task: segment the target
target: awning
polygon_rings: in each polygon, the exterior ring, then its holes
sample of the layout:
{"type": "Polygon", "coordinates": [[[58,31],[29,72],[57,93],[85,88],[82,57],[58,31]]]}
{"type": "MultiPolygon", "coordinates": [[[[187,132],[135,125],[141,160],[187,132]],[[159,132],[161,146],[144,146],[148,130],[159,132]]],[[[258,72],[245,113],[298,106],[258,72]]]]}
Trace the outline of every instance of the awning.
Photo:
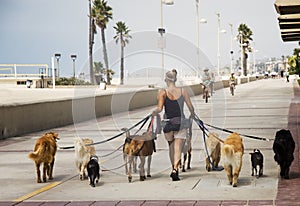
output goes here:
{"type": "Polygon", "coordinates": [[[276,10],[279,15],[278,19],[280,31],[281,31],[281,36],[283,41],[300,41],[300,0],[276,0],[274,5],[275,5],[276,10]]]}

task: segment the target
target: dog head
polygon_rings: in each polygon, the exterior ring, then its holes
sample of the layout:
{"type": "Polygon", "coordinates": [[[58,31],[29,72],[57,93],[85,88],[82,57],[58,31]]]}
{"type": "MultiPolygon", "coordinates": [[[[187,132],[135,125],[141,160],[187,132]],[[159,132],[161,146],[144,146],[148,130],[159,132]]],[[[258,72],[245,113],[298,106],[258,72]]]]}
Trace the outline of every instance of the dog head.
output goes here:
{"type": "Polygon", "coordinates": [[[47,132],[46,134],[45,132],[45,136],[52,137],[55,142],[60,139],[58,135],[58,133],[51,132],[47,132]]]}
{"type": "Polygon", "coordinates": [[[90,160],[96,160],[94,161],[98,162],[98,156],[94,155],[91,155],[90,160]]]}

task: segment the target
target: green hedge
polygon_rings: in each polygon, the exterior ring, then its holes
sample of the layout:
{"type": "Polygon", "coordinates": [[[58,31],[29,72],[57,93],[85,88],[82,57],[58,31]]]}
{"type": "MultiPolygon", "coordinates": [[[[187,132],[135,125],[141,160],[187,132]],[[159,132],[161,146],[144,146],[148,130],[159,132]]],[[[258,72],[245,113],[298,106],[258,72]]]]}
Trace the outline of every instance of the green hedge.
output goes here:
{"type": "Polygon", "coordinates": [[[73,77],[69,78],[63,77],[61,78],[60,78],[57,80],[55,82],[56,85],[91,85],[91,83],[89,82],[84,81],[79,79],[77,79],[73,77]]]}

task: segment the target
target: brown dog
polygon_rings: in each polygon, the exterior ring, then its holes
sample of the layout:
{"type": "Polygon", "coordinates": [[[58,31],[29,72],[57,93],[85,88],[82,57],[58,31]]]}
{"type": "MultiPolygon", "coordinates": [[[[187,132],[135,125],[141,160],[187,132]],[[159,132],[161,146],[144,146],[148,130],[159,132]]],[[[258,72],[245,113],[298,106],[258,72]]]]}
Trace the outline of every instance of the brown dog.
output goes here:
{"type": "Polygon", "coordinates": [[[221,157],[229,182],[229,183],[233,185],[233,187],[237,187],[237,183],[239,174],[242,166],[242,157],[244,153],[244,147],[240,135],[234,132],[230,135],[227,138],[224,142],[221,152],[221,157]]]}
{"type": "Polygon", "coordinates": [[[36,170],[37,174],[37,183],[41,183],[40,166],[42,162],[43,164],[43,182],[46,182],[46,174],[48,175],[49,179],[49,180],[53,179],[53,168],[55,159],[55,155],[57,150],[56,140],[59,139],[58,135],[57,133],[49,132],[50,133],[46,133],[41,137],[37,140],[34,148],[34,152],[29,153],[29,158],[35,161],[36,170]]]}
{"type": "Polygon", "coordinates": [[[210,159],[210,162],[208,157],[206,157],[206,170],[208,171],[212,171],[211,164],[212,163],[214,168],[217,168],[220,161],[221,153],[221,146],[220,142],[224,142],[223,140],[219,139],[219,135],[215,133],[211,132],[210,132],[206,141],[206,145],[210,159]]]}
{"type": "Polygon", "coordinates": [[[79,137],[74,139],[75,149],[75,163],[77,168],[79,172],[79,176],[80,180],[84,180],[87,175],[87,165],[90,160],[91,155],[92,156],[96,156],[96,152],[95,147],[91,144],[93,144],[93,140],[89,138],[81,138],[79,137]]]}
{"type": "Polygon", "coordinates": [[[151,134],[147,133],[145,133],[141,135],[130,135],[128,129],[124,128],[121,130],[126,131],[126,138],[123,147],[123,156],[125,163],[125,170],[128,176],[128,181],[131,182],[132,180],[132,168],[136,162],[136,156],[139,156],[141,162],[139,166],[140,170],[140,181],[144,181],[146,179],[144,165],[145,165],[146,157],[148,157],[148,161],[147,176],[151,178],[150,172],[150,168],[153,151],[155,151],[155,143],[153,138],[151,134]],[[129,167],[128,169],[128,165],[129,163],[129,167]]]}

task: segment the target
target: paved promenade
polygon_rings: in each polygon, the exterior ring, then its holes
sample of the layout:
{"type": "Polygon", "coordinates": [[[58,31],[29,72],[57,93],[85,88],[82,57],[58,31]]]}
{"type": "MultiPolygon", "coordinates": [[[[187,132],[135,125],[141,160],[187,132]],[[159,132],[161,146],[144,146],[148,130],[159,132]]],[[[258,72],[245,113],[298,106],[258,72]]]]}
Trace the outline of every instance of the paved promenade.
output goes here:
{"type": "MultiPolygon", "coordinates": [[[[101,179],[95,188],[90,187],[88,181],[80,181],[74,163],[74,149],[58,149],[54,170],[54,179],[46,183],[37,184],[34,163],[28,159],[28,153],[33,150],[35,140],[46,131],[42,131],[0,141],[0,205],[114,205],[193,205],[197,206],[204,205],[300,205],[300,196],[299,185],[300,181],[298,135],[299,135],[298,124],[300,93],[298,85],[294,82],[286,83],[284,79],[266,79],[237,86],[235,96],[230,96],[228,88],[217,90],[207,104],[199,95],[192,98],[197,114],[203,121],[212,125],[245,134],[268,138],[272,141],[262,141],[243,137],[245,152],[243,159],[243,166],[239,178],[238,187],[234,188],[229,185],[224,171],[218,171],[206,172],[205,167],[205,155],[203,145],[202,135],[196,124],[193,125],[193,148],[191,169],[184,173],[180,172],[181,181],[173,182],[169,176],[171,170],[168,158],[168,147],[163,135],[158,136],[157,142],[157,151],[153,156],[151,171],[152,177],[140,183],[138,174],[134,174],[132,183],[128,183],[123,164],[122,153],[120,149],[116,151],[124,142],[124,135],[118,138],[103,144],[95,145],[101,164],[101,179]],[[296,142],[295,159],[291,168],[291,179],[282,181],[279,177],[279,169],[273,158],[272,144],[276,131],[281,129],[290,129],[296,142]],[[255,148],[259,148],[265,157],[263,177],[257,179],[251,176],[250,153],[255,148]]],[[[131,126],[149,114],[155,107],[147,107],[142,109],[113,115],[59,128],[53,128],[52,131],[59,133],[61,140],[57,141],[60,147],[73,145],[74,136],[91,137],[96,142],[107,139],[121,132],[121,128],[131,126]]],[[[207,128],[220,134],[221,138],[225,139],[228,134],[214,129],[207,128]]],[[[66,91],[65,96],[52,95],[60,98],[73,97],[66,91]]]]}

